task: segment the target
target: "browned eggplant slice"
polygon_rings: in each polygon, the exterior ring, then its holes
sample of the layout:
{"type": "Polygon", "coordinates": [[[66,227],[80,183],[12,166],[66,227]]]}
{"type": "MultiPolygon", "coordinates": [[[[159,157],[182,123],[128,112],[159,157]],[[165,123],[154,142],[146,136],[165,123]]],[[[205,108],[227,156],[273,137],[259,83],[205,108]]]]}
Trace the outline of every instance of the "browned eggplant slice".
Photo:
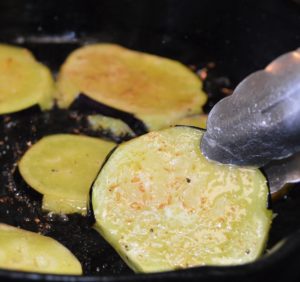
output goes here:
{"type": "Polygon", "coordinates": [[[47,67],[36,61],[32,54],[26,49],[8,45],[0,44],[0,74],[1,72],[0,81],[0,114],[16,112],[38,104],[42,110],[52,108],[53,100],[55,89],[55,85],[50,72],[47,67]]]}
{"type": "Polygon", "coordinates": [[[91,137],[67,134],[57,134],[44,137],[30,148],[27,151],[19,162],[19,170],[23,178],[29,185],[43,195],[43,209],[52,211],[58,213],[76,213],[86,214],[88,196],[90,187],[97,174],[102,163],[110,151],[115,145],[115,143],[91,137]]]}
{"type": "Polygon", "coordinates": [[[96,44],[83,47],[71,53],[61,68],[58,79],[58,103],[60,107],[69,107],[74,99],[81,93],[82,93],[103,104],[115,109],[130,113],[143,122],[149,130],[164,128],[176,120],[189,115],[197,114],[202,112],[202,106],[206,100],[206,96],[201,90],[202,84],[198,77],[189,69],[177,61],[127,49],[117,45],[109,44],[96,44]]]}
{"type": "Polygon", "coordinates": [[[2,268],[14,270],[44,273],[78,275],[82,274],[82,269],[80,263],[74,255],[66,248],[54,239],[39,234],[24,230],[1,223],[0,224],[0,267],[2,268]]]}
{"type": "Polygon", "coordinates": [[[203,131],[192,127],[178,126],[156,132],[152,132],[122,144],[113,152],[102,168],[92,188],[92,204],[96,222],[96,228],[119,253],[132,269],[138,272],[156,272],[203,265],[236,265],[253,261],[261,255],[265,246],[273,212],[266,207],[269,193],[264,176],[258,169],[249,169],[217,164],[209,161],[202,155],[199,146],[203,131]]]}

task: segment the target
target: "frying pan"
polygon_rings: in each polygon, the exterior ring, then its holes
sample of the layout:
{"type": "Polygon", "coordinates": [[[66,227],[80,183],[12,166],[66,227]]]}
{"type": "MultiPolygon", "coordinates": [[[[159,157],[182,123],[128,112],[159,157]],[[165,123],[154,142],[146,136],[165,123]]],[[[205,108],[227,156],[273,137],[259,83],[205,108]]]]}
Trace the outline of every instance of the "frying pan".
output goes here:
{"type": "MultiPolygon", "coordinates": [[[[203,83],[209,98],[204,110],[209,111],[213,104],[222,97],[220,88],[232,88],[249,73],[261,68],[281,54],[300,47],[300,6],[298,0],[266,0],[262,1],[246,0],[229,0],[225,1],[209,0],[176,0],[144,1],[124,0],[96,1],[87,0],[83,1],[1,0],[0,5],[0,41],[27,47],[43,62],[51,68],[55,74],[69,52],[85,43],[100,42],[113,42],[134,49],[169,57],[200,69],[210,65],[209,78],[203,83]]],[[[112,248],[94,231],[90,227],[88,220],[78,215],[59,216],[41,212],[41,195],[28,188],[15,168],[15,164],[29,144],[48,134],[61,132],[91,134],[86,127],[84,116],[77,111],[67,111],[56,109],[47,113],[41,113],[35,106],[21,112],[0,117],[0,161],[1,165],[0,208],[0,221],[48,235],[53,237],[65,245],[76,255],[83,265],[85,276],[70,276],[46,275],[0,270],[0,279],[4,281],[176,281],[257,281],[298,281],[300,277],[300,191],[297,186],[286,196],[272,205],[276,215],[271,231],[266,254],[260,259],[253,263],[240,266],[222,267],[203,267],[156,274],[134,274],[122,261],[112,248]]]]}

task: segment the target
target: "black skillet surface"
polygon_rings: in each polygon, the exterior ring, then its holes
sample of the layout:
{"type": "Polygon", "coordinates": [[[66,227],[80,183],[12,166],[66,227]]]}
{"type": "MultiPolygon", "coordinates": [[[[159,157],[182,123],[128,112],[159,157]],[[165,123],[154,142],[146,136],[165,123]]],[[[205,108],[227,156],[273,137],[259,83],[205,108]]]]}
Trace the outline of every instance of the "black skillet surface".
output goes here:
{"type": "MultiPolygon", "coordinates": [[[[230,88],[252,71],[262,68],[270,61],[282,53],[295,49],[300,46],[300,7],[296,1],[270,0],[261,1],[241,0],[218,1],[214,0],[190,1],[171,0],[151,1],[118,0],[106,1],[44,1],[40,0],[23,1],[1,0],[0,5],[0,41],[25,46],[32,50],[35,55],[55,72],[70,51],[87,42],[114,42],[132,48],[173,58],[198,68],[209,66],[209,75],[204,84],[210,100],[205,107],[206,111],[230,88]]],[[[82,262],[86,276],[80,277],[27,274],[11,271],[0,271],[0,279],[4,281],[30,281],[34,280],[69,281],[254,281],[298,281],[300,277],[300,203],[300,190],[296,188],[284,199],[273,204],[274,212],[278,214],[274,220],[268,245],[268,249],[289,235],[282,247],[254,263],[236,267],[205,267],[160,274],[136,275],[132,273],[108,244],[94,231],[90,228],[88,220],[78,215],[58,216],[41,212],[40,205],[41,196],[27,187],[16,170],[16,163],[26,148],[44,135],[61,132],[95,135],[86,128],[85,115],[76,109],[71,112],[56,110],[41,114],[35,107],[19,113],[2,116],[0,120],[0,161],[1,165],[0,210],[0,221],[32,230],[54,237],[68,247],[82,262]]]]}

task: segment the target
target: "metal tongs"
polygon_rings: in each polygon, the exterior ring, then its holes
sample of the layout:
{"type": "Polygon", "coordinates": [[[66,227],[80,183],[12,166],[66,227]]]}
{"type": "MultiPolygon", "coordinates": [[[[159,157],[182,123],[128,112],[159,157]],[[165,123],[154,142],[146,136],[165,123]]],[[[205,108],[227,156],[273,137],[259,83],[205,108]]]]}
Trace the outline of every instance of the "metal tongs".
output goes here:
{"type": "Polygon", "coordinates": [[[209,159],[227,164],[256,167],[264,167],[271,187],[271,192],[277,192],[285,183],[300,182],[300,55],[300,48],[298,50],[284,54],[273,61],[264,69],[253,73],[247,77],[237,86],[232,95],[225,98],[215,105],[208,117],[207,130],[202,139],[201,148],[205,156],[209,159]]]}

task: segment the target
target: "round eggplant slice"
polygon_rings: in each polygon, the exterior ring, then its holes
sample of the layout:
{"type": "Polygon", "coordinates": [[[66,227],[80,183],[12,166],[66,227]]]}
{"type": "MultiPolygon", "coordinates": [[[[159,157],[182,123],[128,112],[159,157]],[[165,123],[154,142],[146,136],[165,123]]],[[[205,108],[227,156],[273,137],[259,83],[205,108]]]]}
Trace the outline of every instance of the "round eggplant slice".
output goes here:
{"type": "Polygon", "coordinates": [[[15,112],[28,108],[34,105],[39,105],[42,110],[52,108],[55,89],[55,85],[50,72],[48,68],[36,61],[32,54],[27,49],[0,44],[0,74],[1,72],[0,81],[0,114],[15,112]]]}
{"type": "Polygon", "coordinates": [[[31,147],[27,151],[19,162],[19,171],[26,183],[43,195],[43,209],[59,213],[77,213],[86,214],[89,190],[93,181],[96,177],[100,167],[107,155],[115,145],[114,143],[95,138],[83,136],[67,134],[57,134],[48,136],[43,138],[31,147]]]}
{"type": "Polygon", "coordinates": [[[83,47],[71,53],[61,68],[58,78],[58,103],[60,107],[68,107],[79,94],[83,93],[96,101],[109,107],[130,113],[143,122],[149,130],[160,129],[172,124],[173,121],[188,115],[197,114],[202,112],[201,106],[206,102],[206,96],[202,91],[202,84],[197,75],[180,63],[176,61],[140,52],[130,50],[117,45],[109,44],[96,44],[83,47]]]}
{"type": "Polygon", "coordinates": [[[180,119],[175,122],[174,121],[174,125],[183,125],[197,127],[204,129],[206,128],[207,117],[208,117],[207,115],[203,114],[198,114],[200,115],[196,115],[188,116],[184,118],[180,119]]]}
{"type": "Polygon", "coordinates": [[[209,161],[202,155],[199,146],[203,133],[200,129],[184,126],[178,126],[156,132],[152,132],[122,144],[113,152],[102,168],[92,188],[92,203],[96,222],[95,227],[123,258],[134,271],[141,272],[156,272],[203,265],[236,265],[252,261],[259,257],[264,250],[271,222],[272,212],[267,207],[269,193],[265,178],[259,170],[217,164],[209,161]]]}
{"type": "Polygon", "coordinates": [[[66,248],[54,239],[28,231],[0,223],[0,267],[6,269],[30,272],[58,274],[80,275],[82,272],[81,264],[73,254],[66,248]]]}

